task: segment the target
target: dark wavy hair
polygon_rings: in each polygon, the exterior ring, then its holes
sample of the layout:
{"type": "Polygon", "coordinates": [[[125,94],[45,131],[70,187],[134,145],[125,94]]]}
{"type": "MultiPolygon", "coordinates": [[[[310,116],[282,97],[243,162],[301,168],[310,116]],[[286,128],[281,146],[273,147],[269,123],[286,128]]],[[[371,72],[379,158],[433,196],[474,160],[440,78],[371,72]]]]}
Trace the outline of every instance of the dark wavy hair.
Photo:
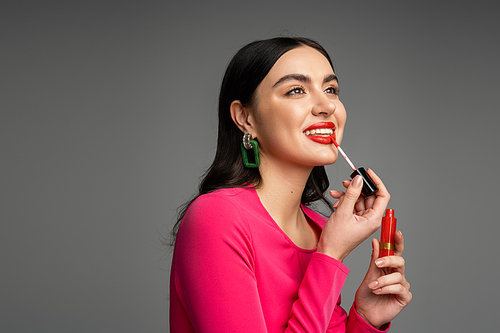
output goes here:
{"type": "MultiPolygon", "coordinates": [[[[240,147],[242,140],[243,134],[233,121],[230,114],[230,106],[233,101],[238,100],[246,107],[252,106],[255,101],[255,90],[281,56],[292,49],[303,46],[311,47],[323,54],[333,68],[333,64],[326,50],[314,40],[298,37],[278,37],[269,39],[255,41],[243,47],[234,55],[227,68],[221,86],[219,98],[219,119],[217,148],[213,163],[205,173],[200,183],[198,194],[192,199],[179,208],[176,222],[171,233],[171,246],[175,241],[180,223],[191,203],[199,196],[222,188],[241,187],[252,183],[256,188],[260,185],[262,180],[258,168],[250,169],[243,166],[240,147]]],[[[328,189],[329,183],[324,166],[315,166],[312,171],[307,181],[301,200],[302,205],[310,205],[313,201],[322,200],[331,209],[331,203],[325,198],[324,193],[328,189]]]]}

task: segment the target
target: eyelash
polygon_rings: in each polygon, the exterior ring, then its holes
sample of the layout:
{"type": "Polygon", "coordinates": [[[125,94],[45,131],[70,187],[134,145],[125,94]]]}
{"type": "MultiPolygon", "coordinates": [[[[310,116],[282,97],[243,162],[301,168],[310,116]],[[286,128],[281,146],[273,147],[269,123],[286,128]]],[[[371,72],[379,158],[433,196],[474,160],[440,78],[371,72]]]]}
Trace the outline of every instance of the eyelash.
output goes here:
{"type": "MultiPolygon", "coordinates": [[[[295,95],[299,93],[304,93],[305,91],[305,89],[303,87],[299,86],[291,88],[288,92],[287,90],[286,95],[295,95]],[[297,90],[300,90],[300,92],[297,92],[297,90]]],[[[331,89],[333,91],[332,94],[337,96],[338,95],[339,95],[340,90],[337,88],[333,86],[326,88],[325,91],[325,92],[331,89]]]]}
{"type": "Polygon", "coordinates": [[[326,91],[330,89],[332,89],[333,93],[332,91],[332,94],[338,96],[340,92],[340,91],[337,87],[331,86],[332,87],[328,87],[328,88],[324,90],[326,91]]]}
{"type": "Polygon", "coordinates": [[[304,93],[305,91],[306,90],[302,87],[299,86],[291,88],[289,91],[287,91],[286,95],[295,95],[299,93],[304,93]],[[297,92],[297,90],[300,90],[300,92],[297,92]]]}

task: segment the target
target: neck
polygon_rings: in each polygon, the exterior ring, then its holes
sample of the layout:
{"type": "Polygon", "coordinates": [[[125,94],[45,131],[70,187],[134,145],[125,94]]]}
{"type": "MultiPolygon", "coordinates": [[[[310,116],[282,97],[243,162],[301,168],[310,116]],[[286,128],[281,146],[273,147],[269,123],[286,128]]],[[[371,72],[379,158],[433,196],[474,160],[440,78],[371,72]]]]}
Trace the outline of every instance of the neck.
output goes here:
{"type": "Polygon", "coordinates": [[[295,227],[296,225],[304,222],[304,216],[300,207],[301,198],[308,178],[312,170],[312,167],[302,168],[292,168],[284,166],[269,168],[265,164],[261,164],[260,171],[262,179],[262,186],[256,190],[263,205],[279,226],[284,230],[295,227]]]}

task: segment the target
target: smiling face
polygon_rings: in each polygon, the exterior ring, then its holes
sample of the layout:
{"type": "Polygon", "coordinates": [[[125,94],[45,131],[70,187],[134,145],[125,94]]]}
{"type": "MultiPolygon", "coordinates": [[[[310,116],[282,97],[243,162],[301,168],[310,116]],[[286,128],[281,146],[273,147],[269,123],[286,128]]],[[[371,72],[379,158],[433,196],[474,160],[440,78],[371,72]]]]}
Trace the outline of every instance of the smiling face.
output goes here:
{"type": "Polygon", "coordinates": [[[338,96],[338,81],[328,60],[318,51],[310,47],[305,46],[292,49],[281,56],[257,88],[254,105],[249,109],[248,123],[252,127],[248,129],[259,142],[260,155],[262,163],[288,163],[310,167],[335,163],[337,157],[337,150],[330,138],[336,138],[337,142],[341,140],[346,119],[346,111],[338,96]]]}

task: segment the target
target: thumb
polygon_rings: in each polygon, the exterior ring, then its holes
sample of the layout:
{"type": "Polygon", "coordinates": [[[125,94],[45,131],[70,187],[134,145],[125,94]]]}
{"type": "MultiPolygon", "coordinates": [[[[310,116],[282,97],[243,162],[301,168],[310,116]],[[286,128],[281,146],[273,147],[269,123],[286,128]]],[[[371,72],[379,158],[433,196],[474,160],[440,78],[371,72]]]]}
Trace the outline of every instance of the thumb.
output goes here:
{"type": "Polygon", "coordinates": [[[337,214],[342,215],[351,215],[354,209],[355,204],[361,193],[362,188],[363,184],[363,180],[361,176],[357,175],[346,189],[342,202],[337,209],[337,214]]]}
{"type": "Polygon", "coordinates": [[[380,246],[378,239],[374,238],[372,240],[372,260],[373,262],[377,259],[379,258],[379,254],[380,246]]]}
{"type": "Polygon", "coordinates": [[[375,260],[377,260],[379,256],[379,242],[376,238],[372,238],[372,251],[371,258],[367,274],[367,276],[371,276],[373,273],[373,276],[377,276],[378,268],[375,263],[375,260]]]}

